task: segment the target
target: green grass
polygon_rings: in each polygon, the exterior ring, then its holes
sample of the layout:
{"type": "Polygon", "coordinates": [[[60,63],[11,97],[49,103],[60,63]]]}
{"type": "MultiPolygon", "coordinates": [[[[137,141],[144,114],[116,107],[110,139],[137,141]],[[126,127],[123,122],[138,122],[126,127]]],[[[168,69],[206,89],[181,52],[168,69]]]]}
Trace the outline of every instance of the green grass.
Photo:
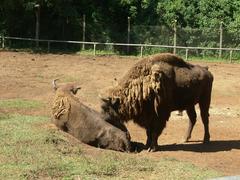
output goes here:
{"type": "Polygon", "coordinates": [[[26,109],[31,108],[38,108],[43,106],[43,103],[42,103],[38,101],[31,100],[21,99],[6,99],[4,100],[0,100],[0,108],[22,108],[26,109]]]}
{"type": "MultiPolygon", "coordinates": [[[[188,57],[188,60],[192,61],[196,61],[211,62],[229,62],[230,64],[230,60],[227,58],[222,58],[207,56],[202,57],[198,56],[200,57],[196,56],[192,56],[188,57]]],[[[182,56],[182,58],[185,58],[185,56],[182,56]]]]}
{"type": "Polygon", "coordinates": [[[149,159],[140,157],[136,154],[129,154],[116,152],[107,150],[103,153],[99,153],[97,149],[95,150],[96,155],[86,153],[82,148],[81,144],[68,138],[70,137],[62,132],[52,128],[48,128],[49,121],[49,117],[33,116],[27,116],[16,114],[8,114],[0,113],[0,179],[39,179],[43,178],[64,179],[72,179],[76,178],[85,179],[160,179],[204,179],[218,176],[221,175],[214,171],[206,169],[202,169],[188,163],[178,161],[174,159],[168,159],[162,158],[158,160],[149,159]]]}
{"type": "MultiPolygon", "coordinates": [[[[97,50],[95,51],[96,55],[119,55],[119,53],[112,50],[97,50]]],[[[76,54],[83,55],[94,55],[94,50],[92,49],[88,49],[90,50],[83,50],[76,52],[76,54]]]]}
{"type": "MultiPolygon", "coordinates": [[[[229,57],[229,53],[223,53],[223,57],[222,58],[218,58],[218,54],[219,53],[213,52],[217,50],[209,50],[209,51],[205,53],[205,55],[201,54],[197,55],[193,55],[189,54],[188,60],[191,61],[215,62],[235,63],[240,63],[240,54],[234,51],[232,58],[232,61],[230,62],[229,57]]],[[[140,57],[140,50],[139,46],[136,51],[128,54],[125,52],[121,53],[116,50],[115,52],[113,48],[105,49],[103,48],[102,50],[98,49],[96,49],[96,56],[107,55],[118,55],[128,57],[140,57]]],[[[94,56],[94,50],[90,48],[86,49],[87,50],[82,50],[74,49],[76,50],[66,49],[64,52],[62,48],[58,49],[60,50],[54,49],[50,50],[50,53],[71,54],[87,55],[94,56]]],[[[171,52],[174,51],[170,48],[152,48],[150,47],[146,48],[146,46],[143,50],[143,57],[145,57],[158,53],[171,52]]],[[[7,50],[22,51],[38,53],[49,53],[46,49],[42,48],[37,48],[39,49],[33,48],[10,48],[7,50]]],[[[178,48],[177,53],[177,55],[181,56],[184,60],[185,58],[185,48],[184,50],[180,50],[178,48]]],[[[43,77],[38,77],[41,78],[43,77]]]]}

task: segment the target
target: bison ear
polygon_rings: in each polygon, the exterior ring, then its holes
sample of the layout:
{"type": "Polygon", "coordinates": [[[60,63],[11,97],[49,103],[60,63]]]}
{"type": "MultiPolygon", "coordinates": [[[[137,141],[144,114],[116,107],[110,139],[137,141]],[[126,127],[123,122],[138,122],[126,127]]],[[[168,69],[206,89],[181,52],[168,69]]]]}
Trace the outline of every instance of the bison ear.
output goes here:
{"type": "Polygon", "coordinates": [[[75,95],[78,91],[79,90],[82,88],[79,86],[76,87],[72,89],[72,93],[75,95]]]}

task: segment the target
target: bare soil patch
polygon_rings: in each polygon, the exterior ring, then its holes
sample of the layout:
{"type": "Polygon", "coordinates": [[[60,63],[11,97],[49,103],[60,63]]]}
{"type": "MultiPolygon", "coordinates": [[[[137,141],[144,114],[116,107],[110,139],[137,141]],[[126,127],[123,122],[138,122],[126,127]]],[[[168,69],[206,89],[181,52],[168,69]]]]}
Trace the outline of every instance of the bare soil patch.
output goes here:
{"type": "MultiPolygon", "coordinates": [[[[115,84],[114,78],[120,79],[135,62],[140,58],[111,56],[99,56],[95,57],[91,56],[44,54],[34,54],[22,52],[10,52],[0,51],[0,89],[1,99],[12,99],[17,98],[35,100],[43,102],[46,105],[40,109],[23,110],[13,109],[0,111],[10,111],[10,113],[19,112],[25,114],[50,116],[50,106],[53,95],[51,81],[56,78],[60,78],[64,82],[75,82],[82,87],[77,96],[85,103],[99,111],[99,101],[98,94],[102,92],[109,87],[115,84]]],[[[211,108],[210,111],[210,123],[211,143],[207,145],[203,145],[201,141],[203,137],[203,127],[198,112],[198,120],[192,135],[192,141],[186,144],[181,143],[182,139],[187,128],[188,119],[185,112],[182,117],[176,116],[176,112],[173,112],[166,128],[158,140],[161,147],[161,151],[153,153],[148,153],[145,150],[135,155],[158,159],[164,157],[168,157],[190,162],[201,167],[211,168],[219,171],[226,175],[240,175],[240,99],[239,95],[240,83],[240,64],[193,62],[191,63],[196,64],[207,65],[214,76],[214,81],[211,108]]],[[[141,143],[145,143],[146,139],[145,131],[131,122],[127,124],[133,140],[141,143]]],[[[95,148],[87,147],[93,152],[95,148]]]]}

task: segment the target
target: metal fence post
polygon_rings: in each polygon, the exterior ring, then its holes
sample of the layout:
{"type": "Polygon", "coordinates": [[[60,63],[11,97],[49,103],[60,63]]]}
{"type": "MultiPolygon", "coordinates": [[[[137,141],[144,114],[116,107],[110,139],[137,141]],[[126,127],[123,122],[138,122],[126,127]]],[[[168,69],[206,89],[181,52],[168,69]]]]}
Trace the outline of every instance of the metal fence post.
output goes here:
{"type": "Polygon", "coordinates": [[[2,36],[2,47],[4,50],[5,46],[5,38],[3,34],[2,36]]]}
{"type": "Polygon", "coordinates": [[[50,41],[48,41],[48,45],[47,50],[49,54],[50,51],[50,41]]]}
{"type": "Polygon", "coordinates": [[[176,54],[176,49],[177,35],[177,20],[174,20],[174,31],[173,44],[174,47],[173,54],[176,54]]]}
{"type": "Polygon", "coordinates": [[[188,53],[189,49],[186,49],[185,60],[188,61],[188,53]]]}
{"type": "Polygon", "coordinates": [[[220,50],[219,51],[219,58],[222,58],[222,47],[223,33],[223,23],[221,20],[220,25],[220,33],[219,46],[220,50]]]}
{"type": "Polygon", "coordinates": [[[96,43],[94,43],[94,57],[96,54],[96,43]]]}
{"type": "MultiPolygon", "coordinates": [[[[83,18],[83,31],[82,38],[83,42],[84,42],[85,42],[85,38],[86,34],[85,36],[86,26],[86,16],[84,13],[83,18]]],[[[85,50],[85,44],[83,43],[82,46],[82,50],[85,50]]]]}
{"type": "Polygon", "coordinates": [[[35,4],[34,8],[35,6],[36,21],[35,33],[36,45],[37,49],[39,46],[39,40],[38,42],[39,38],[39,33],[40,25],[39,21],[40,17],[40,5],[39,4],[35,4]]]}
{"type": "Polygon", "coordinates": [[[232,63],[232,56],[233,50],[230,50],[230,55],[229,60],[230,58],[230,63],[232,63]]]}
{"type": "MultiPolygon", "coordinates": [[[[128,17],[128,32],[127,43],[129,44],[130,42],[130,17],[128,17]]],[[[129,55],[129,45],[127,47],[127,52],[129,55]]]]}
{"type": "Polygon", "coordinates": [[[141,59],[143,56],[143,46],[141,46],[141,59]]]}

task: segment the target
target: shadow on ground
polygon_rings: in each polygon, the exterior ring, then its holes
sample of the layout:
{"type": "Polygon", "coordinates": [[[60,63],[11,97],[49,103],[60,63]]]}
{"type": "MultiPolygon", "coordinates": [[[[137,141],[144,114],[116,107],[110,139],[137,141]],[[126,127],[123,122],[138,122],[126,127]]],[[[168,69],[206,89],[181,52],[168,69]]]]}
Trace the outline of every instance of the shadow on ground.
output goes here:
{"type": "MultiPolygon", "coordinates": [[[[240,140],[214,140],[216,141],[212,141],[206,144],[204,144],[198,141],[191,141],[187,143],[182,144],[178,144],[162,145],[158,147],[158,151],[182,151],[201,152],[212,152],[229,151],[233,149],[235,149],[240,150],[240,140]]],[[[140,152],[147,149],[143,143],[136,142],[132,142],[136,152],[140,152]]]]}

